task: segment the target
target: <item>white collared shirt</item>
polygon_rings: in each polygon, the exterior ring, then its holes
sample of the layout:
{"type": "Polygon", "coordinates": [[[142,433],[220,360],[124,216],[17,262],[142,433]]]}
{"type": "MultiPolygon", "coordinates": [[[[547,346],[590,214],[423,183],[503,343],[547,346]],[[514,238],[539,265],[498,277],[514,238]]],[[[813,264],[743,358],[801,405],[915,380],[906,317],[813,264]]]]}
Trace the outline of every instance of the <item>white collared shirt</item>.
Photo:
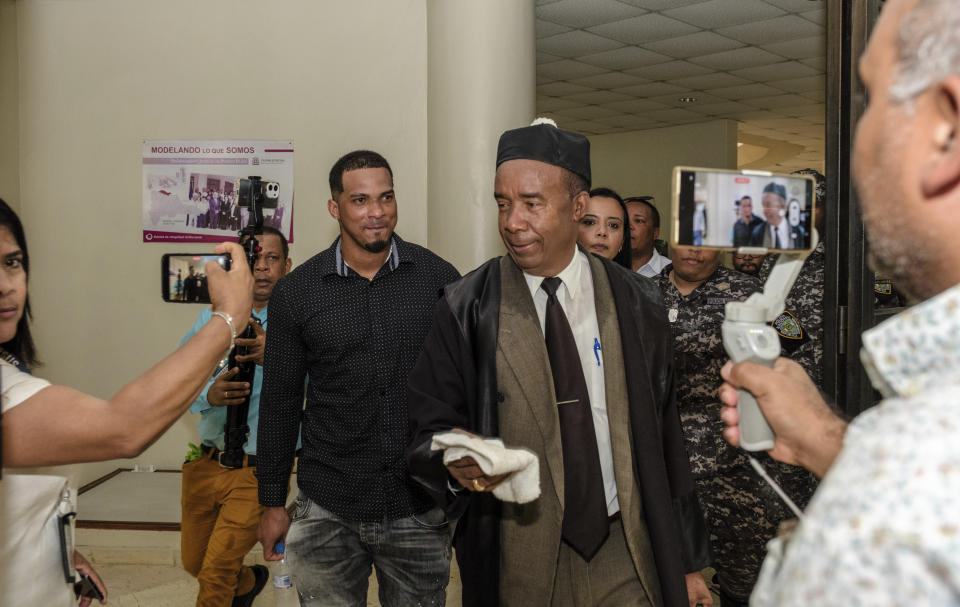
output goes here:
{"type": "Polygon", "coordinates": [[[771,245],[775,247],[776,239],[776,234],[779,234],[780,242],[780,248],[785,249],[791,248],[790,243],[790,233],[788,227],[788,222],[786,218],[782,218],[778,226],[771,226],[771,232],[770,236],[771,240],[771,245]]]}
{"type": "MultiPolygon", "coordinates": [[[[571,262],[557,276],[563,282],[557,291],[557,297],[570,325],[576,342],[589,396],[597,442],[608,513],[612,515],[619,510],[613,463],[613,457],[606,403],[602,348],[596,311],[592,275],[587,256],[577,248],[571,262]]],[[[541,331],[545,334],[545,315],[548,296],[540,286],[545,277],[523,274],[532,296],[539,320],[541,331]]]]}
{"type": "Polygon", "coordinates": [[[658,253],[658,252],[654,247],[652,255],[649,261],[638,269],[637,272],[643,276],[650,278],[659,275],[666,266],[671,264],[670,259],[658,253]]]}

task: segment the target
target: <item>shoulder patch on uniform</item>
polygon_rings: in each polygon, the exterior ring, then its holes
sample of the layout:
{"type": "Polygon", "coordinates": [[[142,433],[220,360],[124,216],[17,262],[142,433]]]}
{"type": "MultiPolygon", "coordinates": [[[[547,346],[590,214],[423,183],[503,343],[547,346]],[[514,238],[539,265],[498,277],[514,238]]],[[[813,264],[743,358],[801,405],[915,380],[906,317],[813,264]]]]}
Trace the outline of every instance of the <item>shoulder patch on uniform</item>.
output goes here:
{"type": "Polygon", "coordinates": [[[802,340],[804,336],[802,327],[798,320],[788,311],[784,311],[781,315],[776,318],[771,324],[782,338],[797,340],[802,340]]]}
{"type": "Polygon", "coordinates": [[[730,288],[730,284],[728,283],[720,283],[715,285],[716,289],[721,291],[726,290],[730,288]]]}
{"type": "Polygon", "coordinates": [[[874,285],[874,289],[875,293],[883,295],[891,295],[893,292],[893,286],[891,281],[887,280],[888,281],[876,281],[874,285]]]}

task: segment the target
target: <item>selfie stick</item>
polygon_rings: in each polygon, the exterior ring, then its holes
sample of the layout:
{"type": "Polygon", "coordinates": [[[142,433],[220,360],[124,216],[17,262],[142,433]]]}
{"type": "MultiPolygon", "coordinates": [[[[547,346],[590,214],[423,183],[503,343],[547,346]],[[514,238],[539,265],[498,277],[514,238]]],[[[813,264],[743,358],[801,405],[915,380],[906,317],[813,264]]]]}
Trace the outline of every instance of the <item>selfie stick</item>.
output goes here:
{"type": "MultiPolygon", "coordinates": [[[[224,428],[224,449],[220,454],[219,465],[229,468],[239,468],[243,466],[244,453],[243,448],[250,430],[247,420],[251,395],[247,393],[240,404],[227,407],[227,418],[224,428]]],[[[238,242],[243,247],[249,268],[253,272],[261,248],[255,236],[263,233],[263,215],[261,202],[258,196],[254,195],[250,199],[248,224],[238,232],[238,242]]],[[[247,383],[253,385],[256,363],[252,361],[238,363],[235,356],[248,354],[246,346],[235,346],[230,354],[227,369],[239,367],[239,371],[232,381],[247,383]]],[[[251,322],[239,337],[246,339],[256,338],[256,333],[251,322]]],[[[260,177],[251,175],[249,179],[252,183],[251,190],[258,193],[260,185],[260,177]]]]}
{"type": "MultiPolygon", "coordinates": [[[[725,319],[722,325],[722,334],[725,350],[734,362],[751,361],[772,368],[775,361],[780,354],[780,339],[771,324],[783,311],[786,297],[793,285],[809,252],[804,251],[795,253],[787,252],[781,253],[765,283],[763,293],[754,293],[745,302],[728,302],[725,307],[725,319]]],[[[768,450],[774,448],[774,434],[757,404],[755,397],[746,390],[740,389],[738,399],[740,443],[745,450],[752,451],[768,450]]],[[[767,254],[767,248],[741,247],[737,252],[743,254],[767,254]]],[[[815,229],[811,231],[810,252],[818,245],[818,235],[815,229]]]]}

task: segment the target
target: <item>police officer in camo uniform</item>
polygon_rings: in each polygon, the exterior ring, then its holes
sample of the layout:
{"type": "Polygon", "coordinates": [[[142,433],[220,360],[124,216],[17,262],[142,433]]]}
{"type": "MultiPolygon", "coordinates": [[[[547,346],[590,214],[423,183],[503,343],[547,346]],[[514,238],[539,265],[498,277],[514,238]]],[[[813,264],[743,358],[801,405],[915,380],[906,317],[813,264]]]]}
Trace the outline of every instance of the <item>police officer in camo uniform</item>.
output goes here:
{"type": "MultiPolygon", "coordinates": [[[[799,363],[818,387],[822,388],[823,320],[825,249],[823,240],[826,212],[826,185],[824,175],[813,169],[802,169],[793,173],[800,175],[812,175],[816,181],[816,207],[814,223],[821,239],[817,246],[806,259],[796,280],[785,301],[786,310],[771,324],[777,330],[781,343],[781,354],[799,363]]],[[[816,489],[818,481],[814,475],[800,467],[779,463],[783,488],[800,508],[805,508],[816,489]]],[[[761,281],[765,282],[780,254],[767,256],[758,274],[761,281]]]]}
{"type": "MultiPolygon", "coordinates": [[[[721,438],[720,401],[717,393],[720,368],[728,358],[723,347],[721,329],[727,301],[744,301],[752,293],[761,289],[761,282],[754,277],[720,266],[719,252],[676,247],[671,252],[672,266],[668,266],[654,279],[662,291],[674,342],[674,358],[677,377],[677,398],[688,454],[698,493],[708,524],[722,607],[745,605],[758,576],[767,541],[775,535],[778,524],[789,516],[779,499],[750,466],[745,452],[728,444],[721,438]]],[[[774,477],[778,476],[777,470],[764,454],[764,464],[774,477]]]]}

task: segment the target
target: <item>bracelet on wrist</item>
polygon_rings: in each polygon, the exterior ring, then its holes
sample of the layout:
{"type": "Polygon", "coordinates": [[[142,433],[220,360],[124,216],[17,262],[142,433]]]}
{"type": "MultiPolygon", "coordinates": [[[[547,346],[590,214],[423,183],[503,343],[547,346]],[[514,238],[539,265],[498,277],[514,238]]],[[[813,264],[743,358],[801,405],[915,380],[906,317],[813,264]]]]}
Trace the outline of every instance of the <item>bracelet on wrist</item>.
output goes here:
{"type": "Polygon", "coordinates": [[[230,344],[218,366],[223,367],[227,365],[229,354],[234,348],[237,335],[236,329],[232,318],[229,314],[218,311],[213,311],[212,316],[221,317],[227,324],[231,335],[230,340],[230,344]]]}

